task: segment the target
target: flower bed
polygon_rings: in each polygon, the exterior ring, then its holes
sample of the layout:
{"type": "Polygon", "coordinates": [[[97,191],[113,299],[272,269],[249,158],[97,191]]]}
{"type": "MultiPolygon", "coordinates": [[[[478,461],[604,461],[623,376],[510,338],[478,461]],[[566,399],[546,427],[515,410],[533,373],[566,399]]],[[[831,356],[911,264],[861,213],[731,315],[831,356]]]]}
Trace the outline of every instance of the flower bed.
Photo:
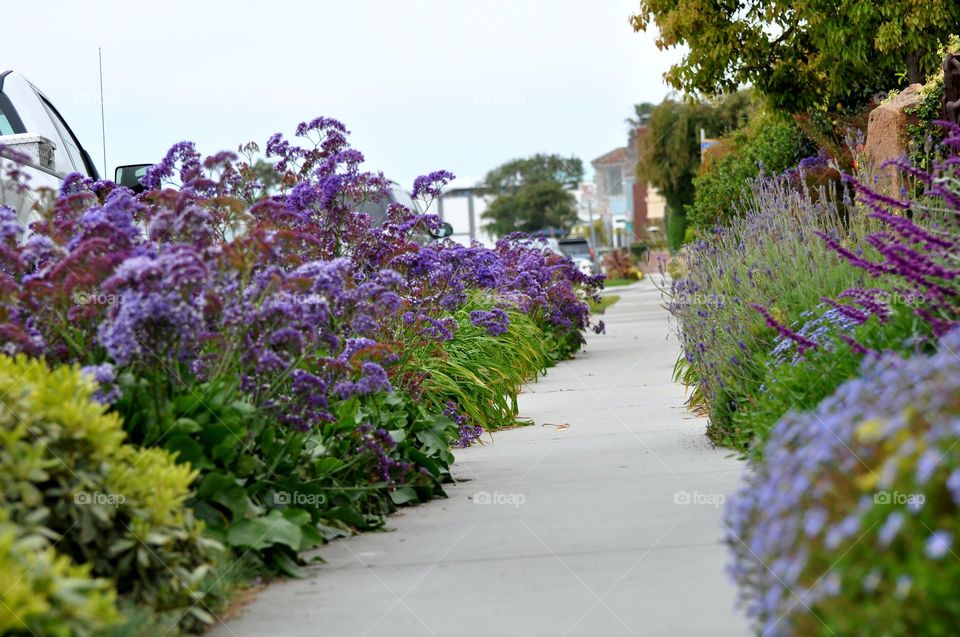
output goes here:
{"type": "MultiPolygon", "coordinates": [[[[438,217],[392,204],[380,226],[360,210],[366,202],[382,200],[391,184],[380,174],[361,171],[362,155],[348,145],[346,128],[335,120],[320,118],[297,127],[297,141],[271,136],[262,159],[255,144],[203,159],[189,142],[177,144],[144,178],[145,191],[137,195],[115,184],[69,176],[51,208],[43,210],[24,240],[13,210],[0,208],[0,339],[4,352],[42,359],[48,366],[83,366],[98,399],[122,425],[118,440],[176,460],[179,465],[145,462],[160,483],[177,473],[190,515],[200,521],[204,539],[229,549],[211,569],[230,570],[230,555],[244,555],[245,569],[299,574],[301,554],[329,538],[382,525],[384,516],[398,506],[442,495],[454,446],[474,443],[483,431],[515,423],[519,386],[579,349],[590,323],[588,299],[595,299],[603,277],[585,277],[566,257],[544,253],[537,245],[508,236],[491,249],[432,240],[441,223],[438,217]]],[[[94,561],[96,574],[115,579],[122,602],[139,601],[158,611],[180,606],[154,600],[170,598],[169,586],[148,597],[125,573],[78,550],[70,555],[80,563],[94,561]]],[[[186,630],[197,628],[219,601],[216,587],[191,589],[179,623],[186,630]]],[[[451,174],[441,170],[416,180],[413,193],[427,209],[451,174]]],[[[139,556],[150,537],[122,545],[139,556]]],[[[104,541],[123,524],[106,518],[104,541]]],[[[23,180],[13,166],[3,174],[7,182],[23,180]]],[[[120,486],[117,495],[138,491],[135,485],[120,486]]],[[[58,530],[72,542],[73,528],[58,530]]]]}
{"type": "Polygon", "coordinates": [[[956,171],[960,128],[947,125],[941,145],[922,171],[904,160],[895,162],[915,194],[890,197],[871,190],[867,176],[845,178],[850,196],[796,192],[806,180],[791,174],[754,184],[748,214],[692,247],[675,266],[668,307],[677,319],[684,355],[677,367],[679,378],[696,385],[692,403],[711,417],[710,432],[716,441],[747,452],[752,466],[745,484],[726,509],[727,541],[734,559],[731,570],[758,635],[872,634],[926,636],[950,634],[959,620],[952,597],[960,578],[954,549],[960,505],[960,472],[957,459],[960,343],[957,246],[960,241],[960,198],[956,171]]]}

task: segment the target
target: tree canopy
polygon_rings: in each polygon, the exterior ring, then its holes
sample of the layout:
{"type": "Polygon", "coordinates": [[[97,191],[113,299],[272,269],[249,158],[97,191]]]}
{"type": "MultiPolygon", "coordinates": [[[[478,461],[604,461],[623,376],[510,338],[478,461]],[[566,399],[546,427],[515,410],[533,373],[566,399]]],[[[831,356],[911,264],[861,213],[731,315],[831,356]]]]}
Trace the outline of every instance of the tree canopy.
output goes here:
{"type": "Polygon", "coordinates": [[[861,103],[872,93],[895,88],[905,70],[908,82],[920,82],[941,63],[937,52],[951,34],[960,31],[960,3],[953,0],[757,0],[640,0],[640,10],[631,19],[634,29],[642,32],[654,25],[660,30],[656,45],[662,49],[685,45],[689,52],[664,75],[669,84],[685,92],[715,95],[750,83],[765,95],[775,107],[792,113],[815,109],[838,110],[861,103]]]}
{"type": "Polygon", "coordinates": [[[583,179],[583,166],[581,160],[575,157],[566,158],[556,154],[537,154],[530,157],[511,160],[488,172],[484,180],[484,187],[492,194],[499,194],[515,192],[527,184],[546,182],[554,182],[568,188],[576,188],[583,179]]]}
{"type": "Polygon", "coordinates": [[[575,198],[570,191],[579,186],[583,176],[583,168],[581,160],[575,157],[564,158],[558,155],[537,154],[529,158],[511,160],[487,173],[483,183],[484,190],[497,196],[482,216],[487,220],[486,229],[501,236],[517,231],[535,232],[547,229],[566,230],[577,223],[578,217],[575,198]]]}
{"type": "MultiPolygon", "coordinates": [[[[749,91],[739,91],[712,102],[704,101],[682,101],[667,99],[649,111],[648,127],[638,167],[640,177],[658,189],[664,197],[669,210],[682,215],[686,206],[694,201],[693,179],[696,175],[700,164],[700,129],[712,137],[728,134],[742,126],[754,105],[749,91]]],[[[641,104],[637,111],[639,117],[649,109],[641,104]]]]}

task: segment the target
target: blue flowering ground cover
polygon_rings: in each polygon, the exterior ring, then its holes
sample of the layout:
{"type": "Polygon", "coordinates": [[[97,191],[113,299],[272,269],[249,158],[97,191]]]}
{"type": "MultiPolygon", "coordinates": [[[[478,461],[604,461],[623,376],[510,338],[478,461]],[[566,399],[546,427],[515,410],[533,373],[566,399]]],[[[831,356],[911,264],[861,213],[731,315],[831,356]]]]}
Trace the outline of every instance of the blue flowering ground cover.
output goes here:
{"type": "Polygon", "coordinates": [[[960,532],[960,353],[960,329],[945,335],[936,354],[907,357],[893,353],[865,360],[859,377],[846,382],[811,412],[792,412],[776,424],[765,446],[764,458],[725,510],[727,542],[735,558],[731,570],[759,634],[772,636],[835,634],[908,635],[946,635],[960,624],[960,605],[956,605],[956,585],[960,578],[960,548],[954,542],[960,532]]]}

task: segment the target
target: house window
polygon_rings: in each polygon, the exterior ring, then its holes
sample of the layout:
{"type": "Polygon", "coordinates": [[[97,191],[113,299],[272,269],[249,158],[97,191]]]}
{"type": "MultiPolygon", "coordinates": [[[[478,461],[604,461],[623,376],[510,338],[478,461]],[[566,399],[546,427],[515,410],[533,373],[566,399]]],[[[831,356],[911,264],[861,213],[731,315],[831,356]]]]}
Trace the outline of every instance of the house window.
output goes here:
{"type": "Polygon", "coordinates": [[[610,196],[618,196],[623,194],[623,185],[622,172],[620,167],[604,167],[604,175],[607,186],[607,194],[610,196]]]}

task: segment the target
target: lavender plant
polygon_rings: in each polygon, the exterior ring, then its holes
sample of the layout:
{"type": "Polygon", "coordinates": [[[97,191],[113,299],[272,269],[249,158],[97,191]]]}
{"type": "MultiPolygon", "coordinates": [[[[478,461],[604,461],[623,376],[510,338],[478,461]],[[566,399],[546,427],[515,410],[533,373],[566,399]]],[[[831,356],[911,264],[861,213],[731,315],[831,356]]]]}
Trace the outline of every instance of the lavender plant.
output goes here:
{"type": "MultiPolygon", "coordinates": [[[[852,251],[831,236],[821,235],[824,242],[851,264],[888,284],[891,293],[910,302],[916,314],[926,322],[934,335],[941,335],[952,329],[960,319],[960,306],[957,302],[960,271],[957,246],[960,239],[960,194],[957,182],[957,153],[960,149],[960,127],[947,122],[938,122],[946,132],[939,156],[926,171],[914,167],[906,157],[890,163],[908,179],[913,180],[921,191],[921,196],[911,199],[899,199],[881,194],[853,177],[846,178],[857,189],[858,199],[867,211],[867,215],[880,223],[880,229],[865,238],[875,251],[875,258],[852,251]]],[[[889,303],[877,302],[877,290],[857,286],[844,292],[841,299],[828,301],[848,316],[863,323],[869,315],[885,320],[890,312],[889,303]]]]}
{"type": "MultiPolygon", "coordinates": [[[[870,277],[846,262],[815,237],[818,231],[856,249],[864,242],[870,226],[865,219],[852,213],[838,192],[823,189],[817,192],[795,188],[791,175],[757,180],[750,184],[751,196],[744,199],[750,206],[728,226],[716,228],[710,236],[686,247],[681,255],[683,266],[666,291],[667,307],[675,319],[683,354],[677,366],[677,376],[693,387],[691,406],[710,415],[709,436],[718,443],[743,449],[751,444],[755,432],[738,429],[735,416],[757,399],[769,359],[778,337],[790,332],[789,326],[808,320],[805,313],[822,303],[821,297],[840,294],[847,288],[870,281],[870,277]]],[[[812,345],[806,337],[795,338],[804,350],[812,345]]]]}

